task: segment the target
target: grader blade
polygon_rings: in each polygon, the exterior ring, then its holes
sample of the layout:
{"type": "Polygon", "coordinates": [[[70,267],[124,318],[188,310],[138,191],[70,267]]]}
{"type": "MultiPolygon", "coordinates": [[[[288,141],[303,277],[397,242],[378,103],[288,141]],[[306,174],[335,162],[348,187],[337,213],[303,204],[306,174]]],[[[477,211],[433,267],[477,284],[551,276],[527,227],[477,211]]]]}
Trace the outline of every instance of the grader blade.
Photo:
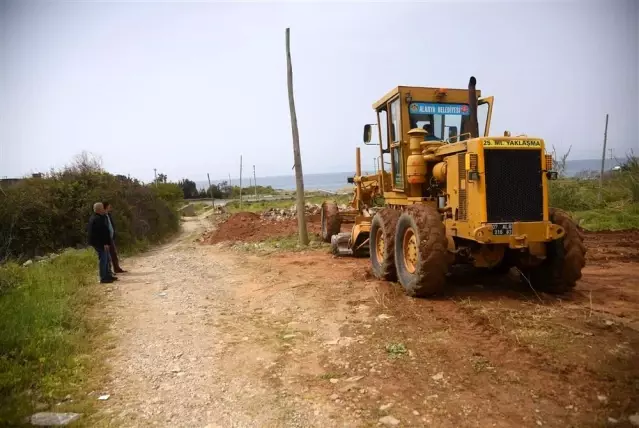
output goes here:
{"type": "Polygon", "coordinates": [[[353,251],[350,247],[350,241],[351,233],[340,233],[332,236],[331,239],[331,251],[333,255],[340,256],[353,256],[353,251]]]}

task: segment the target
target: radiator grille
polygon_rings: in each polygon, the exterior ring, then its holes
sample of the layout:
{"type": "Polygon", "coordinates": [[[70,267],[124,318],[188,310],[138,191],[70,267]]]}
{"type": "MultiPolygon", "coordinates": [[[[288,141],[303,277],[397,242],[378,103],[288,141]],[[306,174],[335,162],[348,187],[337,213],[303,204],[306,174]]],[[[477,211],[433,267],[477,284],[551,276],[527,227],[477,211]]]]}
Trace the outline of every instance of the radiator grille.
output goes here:
{"type": "Polygon", "coordinates": [[[465,188],[466,186],[466,172],[465,155],[466,154],[462,153],[458,155],[458,161],[459,181],[458,185],[459,193],[459,199],[458,220],[467,220],[467,193],[465,188]]]}
{"type": "Polygon", "coordinates": [[[517,150],[495,149],[493,150],[485,150],[485,175],[488,223],[524,221],[543,221],[543,196],[541,162],[541,150],[517,150]]]}

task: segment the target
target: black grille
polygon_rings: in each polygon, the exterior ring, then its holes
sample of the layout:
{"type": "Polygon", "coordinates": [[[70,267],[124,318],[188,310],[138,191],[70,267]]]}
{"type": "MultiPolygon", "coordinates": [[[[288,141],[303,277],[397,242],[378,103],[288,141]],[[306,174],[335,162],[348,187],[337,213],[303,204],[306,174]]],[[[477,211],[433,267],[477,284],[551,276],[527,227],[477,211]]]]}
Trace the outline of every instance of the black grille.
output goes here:
{"type": "Polygon", "coordinates": [[[541,150],[511,149],[486,149],[485,154],[485,176],[488,223],[523,221],[543,221],[543,196],[541,162],[541,150]]]}

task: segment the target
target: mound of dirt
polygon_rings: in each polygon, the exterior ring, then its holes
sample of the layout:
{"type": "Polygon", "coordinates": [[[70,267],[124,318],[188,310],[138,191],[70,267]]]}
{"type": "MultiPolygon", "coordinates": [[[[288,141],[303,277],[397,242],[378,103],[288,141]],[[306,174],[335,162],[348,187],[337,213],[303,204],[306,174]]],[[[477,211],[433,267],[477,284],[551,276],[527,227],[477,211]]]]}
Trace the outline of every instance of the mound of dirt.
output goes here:
{"type": "MultiPolygon", "coordinates": [[[[208,233],[202,238],[201,242],[209,244],[213,244],[226,241],[258,242],[270,238],[283,237],[295,234],[298,231],[297,218],[280,219],[276,219],[263,218],[257,214],[246,212],[241,212],[232,215],[224,222],[220,223],[217,229],[208,233]]],[[[307,228],[309,233],[319,234],[320,230],[319,216],[309,216],[307,219],[307,228]]]]}

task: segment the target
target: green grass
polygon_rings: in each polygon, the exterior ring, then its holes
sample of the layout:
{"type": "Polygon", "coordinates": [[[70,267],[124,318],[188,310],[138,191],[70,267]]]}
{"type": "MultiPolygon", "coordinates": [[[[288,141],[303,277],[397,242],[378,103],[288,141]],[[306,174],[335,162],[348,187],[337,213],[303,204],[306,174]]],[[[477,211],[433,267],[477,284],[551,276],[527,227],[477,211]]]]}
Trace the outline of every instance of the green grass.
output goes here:
{"type": "MultiPolygon", "coordinates": [[[[296,204],[295,196],[293,195],[286,199],[268,201],[248,202],[243,202],[241,210],[239,201],[229,202],[226,206],[226,210],[231,213],[240,212],[262,212],[272,208],[281,209],[288,209],[296,204]]],[[[321,204],[325,201],[332,200],[339,204],[347,204],[351,201],[352,197],[351,195],[311,195],[306,197],[305,202],[312,204],[321,204]]]]}
{"type": "Polygon", "coordinates": [[[0,426],[19,424],[25,418],[39,409],[50,407],[58,411],[88,412],[91,405],[87,392],[100,364],[91,349],[104,325],[104,320],[89,320],[89,309],[100,300],[101,290],[97,284],[97,262],[95,254],[88,250],[69,250],[54,260],[35,264],[26,268],[10,263],[0,266],[0,367],[0,426]],[[63,400],[69,393],[74,402],[63,400]]]}
{"type": "Polygon", "coordinates": [[[608,230],[621,230],[639,228],[639,166],[632,164],[627,170],[616,172],[605,177],[601,191],[599,180],[562,179],[550,183],[549,194],[550,206],[562,209],[571,213],[579,222],[584,229],[595,231],[608,230]]]}
{"type": "Polygon", "coordinates": [[[406,347],[403,343],[390,343],[392,344],[387,344],[385,348],[388,354],[390,359],[398,358],[406,354],[408,351],[406,347]]]}
{"type": "Polygon", "coordinates": [[[578,220],[580,225],[585,229],[593,231],[612,230],[616,230],[639,229],[639,204],[634,204],[628,203],[616,207],[610,206],[606,208],[575,212],[574,217],[578,220]]]}

